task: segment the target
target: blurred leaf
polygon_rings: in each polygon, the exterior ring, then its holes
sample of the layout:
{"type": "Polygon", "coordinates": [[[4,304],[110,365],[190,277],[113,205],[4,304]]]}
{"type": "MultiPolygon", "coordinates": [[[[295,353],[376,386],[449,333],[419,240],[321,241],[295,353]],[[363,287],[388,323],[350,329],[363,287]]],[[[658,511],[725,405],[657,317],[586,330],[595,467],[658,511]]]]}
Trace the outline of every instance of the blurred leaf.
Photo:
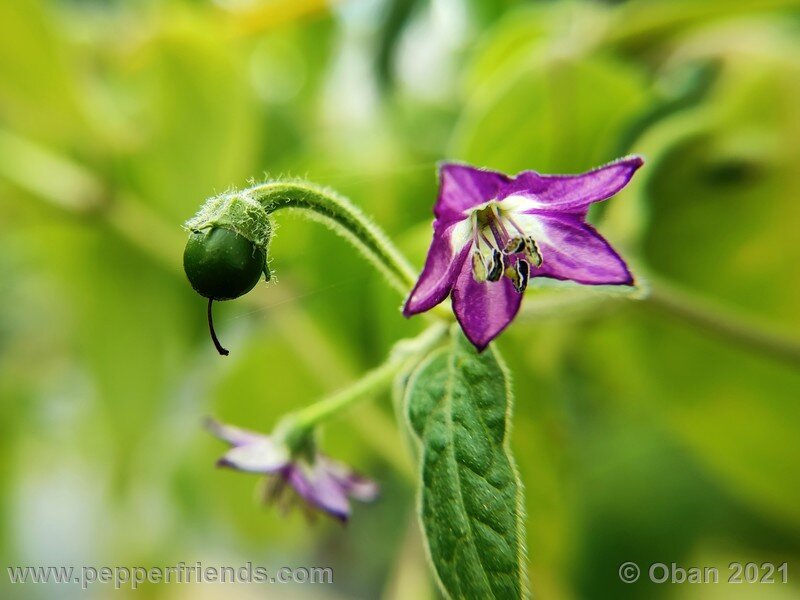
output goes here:
{"type": "Polygon", "coordinates": [[[138,140],[135,147],[129,149],[129,176],[133,186],[148,203],[161,209],[177,225],[193,214],[200,201],[233,185],[242,183],[259,172],[254,160],[255,140],[251,131],[260,118],[254,110],[253,93],[242,66],[236,63],[232,53],[214,33],[199,22],[168,29],[138,50],[124,67],[131,72],[125,84],[131,94],[139,100],[139,113],[136,117],[138,140]]]}
{"type": "Polygon", "coordinates": [[[580,60],[569,57],[555,57],[530,64],[507,76],[491,97],[482,96],[467,104],[453,146],[454,157],[508,172],[514,172],[532,168],[544,172],[579,172],[611,160],[616,149],[615,141],[645,107],[649,96],[644,77],[629,66],[611,59],[596,57],[580,60]]]}
{"type": "MultiPolygon", "coordinates": [[[[750,309],[800,325],[795,309],[800,299],[800,251],[794,242],[794,223],[800,219],[800,208],[795,200],[799,191],[795,168],[800,160],[800,108],[794,100],[800,92],[800,61],[788,59],[785,50],[778,31],[759,36],[765,46],[748,46],[748,61],[730,61],[741,50],[735,47],[720,48],[728,62],[705,109],[706,126],[692,137],[677,141],[662,154],[663,159],[652,167],[647,185],[650,217],[645,252],[652,265],[662,273],[750,309]],[[708,236],[710,222],[722,235],[708,236]]],[[[712,30],[711,41],[718,34],[712,30]]]]}
{"type": "Polygon", "coordinates": [[[45,3],[40,0],[8,0],[0,3],[0,23],[2,27],[0,38],[0,123],[12,123],[17,131],[44,140],[56,141],[60,145],[80,145],[80,133],[85,124],[75,92],[74,74],[71,70],[70,53],[56,22],[44,7],[45,3]]]}
{"type": "MultiPolygon", "coordinates": [[[[779,32],[757,27],[738,31],[736,39],[716,29],[697,35],[698,42],[705,34],[704,53],[716,52],[726,64],[703,113],[705,119],[691,137],[675,138],[651,167],[647,184],[649,217],[644,252],[653,268],[699,290],[788,325],[797,333],[800,327],[796,308],[800,300],[800,250],[794,242],[796,222],[800,221],[796,169],[800,156],[800,107],[792,100],[799,95],[800,64],[781,50],[786,42],[779,32]],[[745,47],[730,42],[745,37],[752,41],[745,47]],[[744,52],[748,60],[734,59],[744,52]]],[[[787,474],[800,456],[793,432],[800,416],[794,403],[800,383],[795,374],[724,348],[688,338],[682,332],[661,331],[658,345],[651,344],[649,336],[634,342],[636,359],[649,362],[627,367],[633,372],[653,377],[647,397],[654,402],[654,410],[668,411],[664,422],[741,495],[800,526],[800,486],[787,474]]]]}
{"type": "Polygon", "coordinates": [[[795,431],[800,414],[795,394],[800,387],[800,375],[795,370],[720,344],[694,333],[649,319],[633,319],[628,315],[625,323],[617,318],[598,328],[582,341],[579,354],[590,380],[596,381],[597,390],[605,390],[606,402],[645,414],[647,421],[658,424],[691,450],[697,460],[707,468],[710,475],[726,485],[731,494],[753,504],[754,509],[777,522],[790,523],[793,529],[800,531],[800,484],[790,474],[800,457],[795,431]],[[613,356],[613,364],[597,362],[597,356],[613,356]]]}
{"type": "Polygon", "coordinates": [[[700,2],[693,0],[634,0],[621,5],[615,16],[614,26],[609,31],[609,39],[626,43],[650,44],[661,41],[667,35],[679,35],[688,28],[716,19],[741,16],[750,13],[768,13],[780,10],[790,10],[800,8],[800,3],[796,0],[704,0],[700,2]]]}
{"type": "Polygon", "coordinates": [[[390,88],[394,82],[393,62],[397,45],[405,28],[410,21],[416,6],[420,3],[419,0],[390,0],[384,16],[381,34],[378,39],[375,68],[380,82],[384,87],[390,88]]]}

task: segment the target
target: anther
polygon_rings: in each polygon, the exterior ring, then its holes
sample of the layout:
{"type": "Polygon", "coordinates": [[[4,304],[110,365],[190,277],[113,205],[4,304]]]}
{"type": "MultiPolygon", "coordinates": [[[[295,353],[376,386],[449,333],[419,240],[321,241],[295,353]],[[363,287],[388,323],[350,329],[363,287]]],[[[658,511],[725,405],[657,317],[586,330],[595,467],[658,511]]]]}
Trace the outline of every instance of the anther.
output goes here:
{"type": "Polygon", "coordinates": [[[498,281],[502,275],[503,271],[503,262],[501,252],[495,248],[492,248],[492,254],[487,267],[487,280],[493,282],[498,281]]]}
{"type": "Polygon", "coordinates": [[[474,280],[479,283],[486,282],[488,273],[486,265],[480,252],[475,250],[472,255],[472,271],[474,280]]]}
{"type": "Polygon", "coordinates": [[[519,293],[524,292],[528,283],[530,270],[530,266],[528,262],[522,259],[517,261],[516,267],[516,271],[519,277],[518,281],[514,282],[515,288],[519,293]]]}
{"type": "Polygon", "coordinates": [[[517,290],[520,282],[520,274],[517,269],[515,265],[509,265],[505,270],[504,274],[512,283],[517,290]]]}
{"type": "Polygon", "coordinates": [[[509,255],[518,253],[523,251],[527,246],[526,241],[524,238],[517,236],[508,239],[503,250],[503,253],[509,255]]]}
{"type": "Polygon", "coordinates": [[[536,268],[541,267],[543,263],[543,258],[541,253],[535,240],[531,237],[527,237],[525,240],[525,254],[531,261],[536,268]]]}

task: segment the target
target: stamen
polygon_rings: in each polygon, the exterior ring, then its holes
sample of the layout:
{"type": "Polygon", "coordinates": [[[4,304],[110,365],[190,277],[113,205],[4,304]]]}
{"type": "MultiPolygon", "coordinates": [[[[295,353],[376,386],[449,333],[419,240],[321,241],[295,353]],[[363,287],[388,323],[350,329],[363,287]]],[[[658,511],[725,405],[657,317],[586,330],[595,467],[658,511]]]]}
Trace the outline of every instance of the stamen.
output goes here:
{"type": "Polygon", "coordinates": [[[487,280],[493,282],[498,281],[502,275],[503,271],[503,262],[501,252],[495,248],[492,248],[492,254],[487,267],[487,280]]]}
{"type": "Polygon", "coordinates": [[[506,238],[511,237],[504,223],[499,210],[496,205],[492,205],[492,211],[496,220],[502,231],[502,232],[506,238]]]}
{"type": "Polygon", "coordinates": [[[525,252],[526,256],[530,259],[534,266],[538,268],[542,266],[543,262],[543,258],[541,253],[536,242],[532,237],[528,236],[525,240],[525,252]]]}
{"type": "Polygon", "coordinates": [[[515,289],[518,293],[522,293],[526,288],[529,280],[530,266],[528,262],[523,259],[518,259],[515,265],[510,265],[505,269],[505,274],[511,281],[515,289]]]}
{"type": "Polygon", "coordinates": [[[489,224],[490,229],[495,240],[496,244],[489,244],[492,246],[496,246],[500,248],[506,247],[507,240],[507,236],[503,236],[503,234],[499,231],[495,225],[495,221],[491,221],[489,224]]]}
{"type": "Polygon", "coordinates": [[[519,281],[514,283],[516,291],[520,293],[525,291],[529,280],[530,266],[528,262],[523,259],[517,260],[516,271],[519,276],[519,281]]]}
{"type": "Polygon", "coordinates": [[[473,213],[472,218],[472,232],[473,246],[476,251],[480,251],[480,240],[478,236],[479,228],[478,226],[477,213],[473,213]]]}
{"type": "MultiPolygon", "coordinates": [[[[525,255],[536,268],[542,267],[543,261],[543,257],[537,244],[533,237],[526,234],[524,230],[520,227],[510,215],[506,214],[504,218],[519,234],[520,237],[515,236],[510,239],[506,245],[509,250],[514,240],[519,239],[523,242],[525,255]]],[[[514,252],[505,252],[509,254],[521,252],[523,248],[515,246],[514,252]]],[[[498,217],[501,226],[505,229],[502,222],[498,217]]],[[[530,264],[527,264],[526,269],[530,270],[530,264]]]]}
{"type": "Polygon", "coordinates": [[[512,283],[517,290],[520,282],[520,275],[515,265],[509,265],[505,270],[505,275],[512,283]]]}
{"type": "Polygon", "coordinates": [[[525,231],[520,227],[510,215],[506,215],[506,219],[519,234],[521,236],[524,238],[526,235],[525,231]]]}
{"type": "Polygon", "coordinates": [[[508,239],[503,250],[503,253],[508,255],[515,254],[520,252],[526,248],[526,240],[522,237],[516,236],[508,239]]]}
{"type": "Polygon", "coordinates": [[[527,261],[523,259],[519,259],[515,264],[506,267],[505,276],[509,278],[514,286],[514,289],[521,294],[528,285],[528,278],[531,272],[531,268],[527,261]]]}
{"type": "Polygon", "coordinates": [[[472,271],[474,280],[479,283],[486,282],[488,274],[487,267],[480,252],[477,250],[472,253],[472,271]]]}
{"type": "Polygon", "coordinates": [[[493,246],[492,242],[488,239],[482,230],[479,233],[480,237],[486,245],[490,248],[494,247],[493,246]]]}
{"type": "Polygon", "coordinates": [[[286,488],[286,482],[282,476],[276,476],[264,480],[262,491],[263,502],[266,504],[276,504],[281,507],[285,508],[287,499],[286,488]]]}

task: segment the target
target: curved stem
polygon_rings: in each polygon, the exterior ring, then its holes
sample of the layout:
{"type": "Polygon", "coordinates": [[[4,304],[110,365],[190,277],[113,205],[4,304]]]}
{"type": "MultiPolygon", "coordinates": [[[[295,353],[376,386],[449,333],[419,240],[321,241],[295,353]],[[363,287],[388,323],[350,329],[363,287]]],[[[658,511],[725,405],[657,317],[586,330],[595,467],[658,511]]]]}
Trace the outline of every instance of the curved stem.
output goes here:
{"type": "Polygon", "coordinates": [[[213,321],[213,316],[212,309],[213,299],[209,298],[207,306],[207,316],[210,334],[215,347],[220,355],[225,356],[229,355],[229,351],[223,347],[219,341],[214,328],[213,321]]]}
{"type": "Polygon", "coordinates": [[[285,182],[272,182],[256,186],[244,192],[257,201],[270,213],[285,209],[307,211],[314,217],[344,237],[381,270],[391,284],[403,295],[408,294],[416,279],[415,274],[407,261],[380,229],[357,208],[344,198],[329,190],[309,183],[289,181],[285,182]]]}
{"type": "Polygon", "coordinates": [[[295,414],[296,419],[295,427],[304,430],[308,430],[318,423],[334,415],[358,400],[387,387],[403,366],[403,362],[390,360],[369,371],[360,379],[350,386],[316,403],[311,405],[295,414]]]}
{"type": "Polygon", "coordinates": [[[448,328],[445,324],[439,323],[428,328],[416,338],[402,340],[395,345],[387,361],[366,373],[362,378],[348,387],[290,415],[285,422],[288,430],[286,437],[290,444],[306,437],[314,427],[336,415],[356,402],[389,386],[395,377],[407,364],[409,359],[426,353],[442,340],[448,328]]]}
{"type": "Polygon", "coordinates": [[[644,300],[648,305],[726,340],[767,355],[796,365],[800,364],[800,340],[787,336],[720,307],[711,304],[684,291],[677,289],[662,281],[653,281],[650,293],[644,300]]]}

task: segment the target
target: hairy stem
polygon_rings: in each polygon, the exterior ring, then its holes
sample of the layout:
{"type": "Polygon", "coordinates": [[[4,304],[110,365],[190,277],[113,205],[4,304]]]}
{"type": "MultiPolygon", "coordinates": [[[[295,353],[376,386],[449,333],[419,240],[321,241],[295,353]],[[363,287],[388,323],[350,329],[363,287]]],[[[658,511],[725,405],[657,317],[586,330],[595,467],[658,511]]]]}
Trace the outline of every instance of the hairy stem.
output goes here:
{"type": "Polygon", "coordinates": [[[408,294],[416,279],[415,274],[407,261],[380,229],[357,208],[344,198],[329,190],[306,182],[272,182],[256,186],[244,192],[262,204],[268,214],[287,208],[306,212],[344,237],[367,257],[387,278],[394,288],[404,295],[408,294]]]}
{"type": "Polygon", "coordinates": [[[286,421],[289,431],[287,435],[290,444],[295,440],[302,439],[319,424],[338,414],[358,401],[388,387],[396,376],[411,357],[425,354],[443,339],[448,327],[440,323],[430,327],[417,337],[409,340],[402,340],[395,345],[387,361],[366,373],[362,378],[348,387],[333,394],[289,416],[286,421]]]}

